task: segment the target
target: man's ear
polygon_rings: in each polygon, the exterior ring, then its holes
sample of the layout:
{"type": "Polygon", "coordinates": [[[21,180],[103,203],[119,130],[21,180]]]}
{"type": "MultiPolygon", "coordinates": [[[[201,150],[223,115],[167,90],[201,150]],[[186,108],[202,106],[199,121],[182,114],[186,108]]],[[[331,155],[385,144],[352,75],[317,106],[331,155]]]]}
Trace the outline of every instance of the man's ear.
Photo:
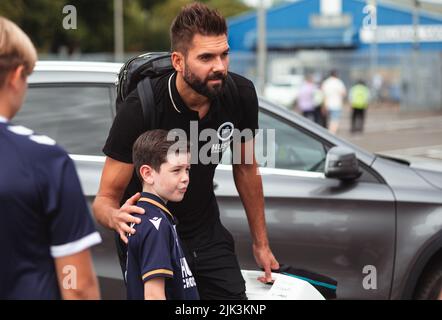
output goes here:
{"type": "Polygon", "coordinates": [[[144,165],[140,167],[140,174],[144,181],[148,184],[153,184],[153,168],[147,165],[144,165]]]}
{"type": "Polygon", "coordinates": [[[15,89],[20,87],[22,84],[23,78],[25,73],[24,72],[24,67],[23,65],[19,65],[18,67],[9,72],[9,73],[6,79],[6,83],[9,87],[10,86],[15,89]]]}
{"type": "Polygon", "coordinates": [[[184,56],[182,53],[175,51],[174,51],[171,56],[172,64],[174,68],[177,72],[183,72],[184,70],[184,56]]]}

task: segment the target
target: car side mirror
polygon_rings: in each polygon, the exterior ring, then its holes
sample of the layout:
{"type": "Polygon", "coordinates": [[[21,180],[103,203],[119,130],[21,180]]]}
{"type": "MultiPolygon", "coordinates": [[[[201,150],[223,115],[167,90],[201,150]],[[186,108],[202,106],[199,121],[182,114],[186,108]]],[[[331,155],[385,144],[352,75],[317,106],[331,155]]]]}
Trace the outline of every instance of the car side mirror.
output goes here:
{"type": "Polygon", "coordinates": [[[325,170],[325,176],[328,178],[336,178],[342,180],[354,180],[360,177],[362,173],[359,168],[359,163],[355,154],[352,150],[344,147],[332,147],[328,152],[326,157],[325,170]]]}

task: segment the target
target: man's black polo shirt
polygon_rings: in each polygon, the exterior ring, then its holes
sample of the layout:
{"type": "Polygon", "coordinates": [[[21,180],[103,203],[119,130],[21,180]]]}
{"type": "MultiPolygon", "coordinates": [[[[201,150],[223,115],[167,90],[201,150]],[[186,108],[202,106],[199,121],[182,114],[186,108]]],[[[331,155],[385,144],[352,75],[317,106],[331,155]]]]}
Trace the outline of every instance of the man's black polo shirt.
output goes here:
{"type": "MultiPolygon", "coordinates": [[[[207,128],[218,130],[233,124],[234,129],[251,129],[254,133],[258,126],[258,103],[255,88],[251,81],[234,73],[230,73],[238,89],[239,98],[235,106],[227,101],[233,101],[224,95],[212,101],[208,114],[199,120],[198,112],[189,109],[182,100],[176,88],[176,74],[168,74],[153,80],[152,84],[156,106],[160,116],[158,128],[169,130],[178,128],[184,130],[190,139],[190,121],[198,121],[198,133],[207,128]],[[172,104],[170,93],[175,104],[172,104]],[[170,78],[170,92],[168,86],[170,78]]],[[[183,200],[178,203],[170,203],[169,207],[178,219],[179,223],[177,228],[183,241],[191,248],[198,248],[217,240],[215,235],[220,233],[214,229],[219,223],[219,211],[213,189],[213,178],[217,164],[201,164],[198,159],[198,164],[192,164],[190,172],[190,184],[183,200]]],[[[136,90],[128,96],[124,106],[120,108],[115,118],[103,151],[107,156],[119,161],[132,164],[132,147],[136,139],[144,132],[150,129],[145,126],[140,101],[136,90]]],[[[134,174],[124,196],[124,201],[131,196],[142,189],[140,183],[134,174]]],[[[199,149],[207,142],[198,142],[199,149]]],[[[218,140],[219,145],[224,141],[218,140]]],[[[224,89],[229,90],[227,84],[224,89]]]]}

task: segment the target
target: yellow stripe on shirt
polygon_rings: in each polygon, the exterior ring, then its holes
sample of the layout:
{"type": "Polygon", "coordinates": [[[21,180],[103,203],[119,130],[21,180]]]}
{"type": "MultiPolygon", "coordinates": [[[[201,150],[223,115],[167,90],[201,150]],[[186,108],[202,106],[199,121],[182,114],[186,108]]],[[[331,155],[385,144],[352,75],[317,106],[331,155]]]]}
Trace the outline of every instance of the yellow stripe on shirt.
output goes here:
{"type": "Polygon", "coordinates": [[[172,217],[173,217],[172,213],[164,206],[158,202],[154,200],[149,198],[143,198],[145,197],[141,198],[138,201],[151,203],[152,204],[157,207],[161,209],[167,213],[172,217]]]}
{"type": "Polygon", "coordinates": [[[142,277],[143,280],[148,277],[152,275],[159,274],[165,274],[173,276],[173,272],[167,269],[159,269],[155,270],[145,273],[142,277]]]}

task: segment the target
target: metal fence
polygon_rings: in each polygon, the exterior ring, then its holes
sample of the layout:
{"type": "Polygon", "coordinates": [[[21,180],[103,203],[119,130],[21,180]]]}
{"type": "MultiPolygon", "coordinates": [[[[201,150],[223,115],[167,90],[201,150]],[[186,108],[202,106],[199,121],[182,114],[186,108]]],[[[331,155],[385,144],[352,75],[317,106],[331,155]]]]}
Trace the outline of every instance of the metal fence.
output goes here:
{"type": "MultiPolygon", "coordinates": [[[[415,51],[409,52],[386,52],[328,51],[313,50],[309,51],[283,52],[271,52],[267,54],[267,63],[266,82],[270,83],[282,75],[299,75],[312,74],[318,82],[326,76],[332,69],[337,70],[340,77],[348,88],[358,80],[364,80],[370,87],[375,101],[382,102],[392,102],[399,103],[401,110],[442,110],[442,52],[415,51]]],[[[247,52],[232,52],[230,60],[230,70],[243,75],[256,83],[257,77],[257,63],[256,54],[247,52]]],[[[83,54],[79,53],[69,56],[65,53],[57,55],[39,55],[42,60],[114,61],[114,55],[110,53],[83,54]]],[[[123,59],[128,59],[137,53],[126,53],[123,59]]]]}
{"type": "MultiPolygon", "coordinates": [[[[374,57],[370,52],[364,53],[349,51],[300,51],[296,52],[283,52],[269,53],[267,57],[266,83],[272,82],[280,76],[286,74],[312,74],[318,82],[325,77],[332,70],[337,70],[340,77],[348,88],[359,80],[365,81],[370,87],[375,101],[382,102],[392,102],[399,103],[401,110],[442,110],[442,52],[387,52],[389,53],[379,52],[374,57]]],[[[244,75],[252,80],[256,79],[256,55],[252,53],[232,53],[230,70],[244,75]]]]}

